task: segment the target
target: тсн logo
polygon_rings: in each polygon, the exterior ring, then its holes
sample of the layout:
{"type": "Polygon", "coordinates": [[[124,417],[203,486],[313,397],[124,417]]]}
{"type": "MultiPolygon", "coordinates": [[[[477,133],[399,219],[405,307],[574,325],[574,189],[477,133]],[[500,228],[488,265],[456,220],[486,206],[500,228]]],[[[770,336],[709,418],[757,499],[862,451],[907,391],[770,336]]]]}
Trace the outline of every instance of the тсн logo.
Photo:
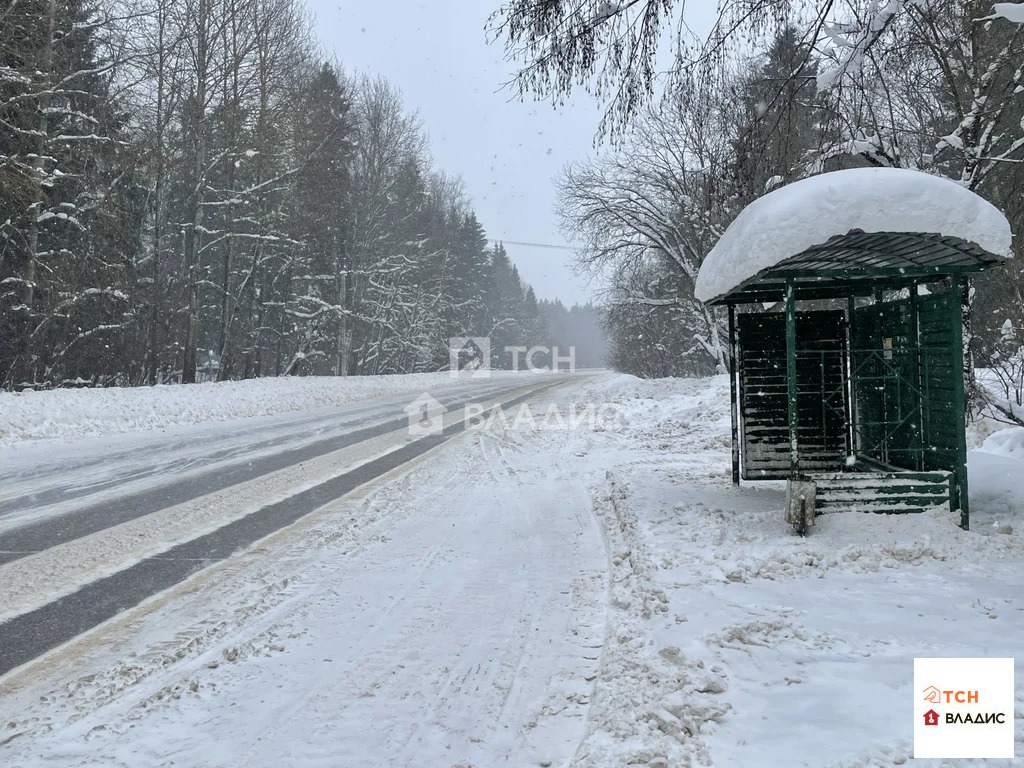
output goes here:
{"type": "Polygon", "coordinates": [[[923,690],[924,700],[932,704],[951,703],[979,703],[979,692],[976,690],[941,690],[935,686],[931,685],[923,690]]]}

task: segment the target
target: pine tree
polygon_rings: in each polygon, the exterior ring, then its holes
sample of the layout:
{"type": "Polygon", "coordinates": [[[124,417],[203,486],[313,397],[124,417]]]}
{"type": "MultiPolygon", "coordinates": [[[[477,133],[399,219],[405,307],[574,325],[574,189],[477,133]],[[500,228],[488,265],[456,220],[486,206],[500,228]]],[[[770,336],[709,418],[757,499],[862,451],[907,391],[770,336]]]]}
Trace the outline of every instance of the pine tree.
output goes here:
{"type": "Polygon", "coordinates": [[[733,141],[732,179],[737,210],[778,186],[801,177],[808,154],[819,146],[819,132],[817,125],[823,117],[814,104],[816,93],[815,79],[816,67],[808,60],[806,45],[801,43],[799,31],[792,24],[781,30],[752,73],[741,82],[737,107],[739,111],[737,133],[733,141]]]}
{"type": "Polygon", "coordinates": [[[3,29],[6,54],[3,88],[6,101],[2,165],[5,184],[2,204],[6,217],[0,231],[5,246],[0,264],[0,325],[15,332],[0,354],[0,373],[8,386],[47,386],[84,376],[116,378],[119,361],[116,352],[132,319],[127,294],[139,201],[133,190],[121,146],[123,121],[108,89],[110,63],[100,55],[94,37],[93,10],[80,0],[45,0],[13,7],[3,29]]]}
{"type": "Polygon", "coordinates": [[[351,100],[334,67],[326,62],[305,87],[295,110],[294,153],[299,169],[295,177],[294,208],[290,223],[292,239],[302,242],[303,276],[292,287],[297,293],[293,311],[305,324],[315,326],[316,345],[325,362],[317,370],[335,375],[348,375],[350,366],[351,330],[349,322],[353,306],[350,290],[352,263],[349,207],[351,196],[351,165],[354,148],[354,126],[351,115],[351,100]]]}

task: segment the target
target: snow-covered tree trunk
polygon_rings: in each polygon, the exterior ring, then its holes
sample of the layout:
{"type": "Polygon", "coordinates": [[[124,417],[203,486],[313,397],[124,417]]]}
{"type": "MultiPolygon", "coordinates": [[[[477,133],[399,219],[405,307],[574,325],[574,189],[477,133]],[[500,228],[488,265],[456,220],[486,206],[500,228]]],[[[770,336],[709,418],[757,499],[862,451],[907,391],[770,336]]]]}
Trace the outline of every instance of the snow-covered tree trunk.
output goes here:
{"type": "Polygon", "coordinates": [[[152,252],[151,289],[149,293],[149,323],[147,380],[150,385],[158,384],[161,365],[163,336],[161,332],[165,304],[163,263],[167,197],[166,188],[169,150],[167,140],[173,74],[171,60],[177,41],[172,39],[176,32],[172,22],[172,3],[176,0],[156,0],[153,15],[154,46],[151,52],[153,87],[153,134],[149,149],[153,179],[151,247],[152,252]]]}
{"type": "MultiPolygon", "coordinates": [[[[35,371],[33,363],[32,336],[35,299],[37,256],[39,248],[40,224],[46,198],[45,165],[47,154],[47,141],[49,137],[49,109],[51,98],[45,89],[38,99],[39,109],[35,155],[32,165],[41,198],[30,206],[24,274],[24,290],[25,320],[22,327],[21,368],[19,377],[23,384],[32,385],[35,380],[35,371]]],[[[39,62],[42,76],[52,78],[53,54],[57,0],[47,0],[44,20],[45,32],[39,62]]]]}
{"type": "Polygon", "coordinates": [[[214,0],[190,0],[188,7],[188,22],[193,28],[193,34],[189,38],[190,49],[189,116],[191,167],[189,198],[189,216],[185,226],[183,261],[185,270],[185,287],[186,301],[182,345],[182,383],[196,382],[201,295],[201,282],[203,267],[200,257],[203,243],[208,167],[208,113],[214,80],[214,47],[217,39],[216,14],[221,9],[213,7],[214,0]]]}
{"type": "Polygon", "coordinates": [[[348,324],[347,265],[341,257],[339,245],[336,249],[335,272],[336,289],[335,294],[335,303],[338,308],[335,347],[334,375],[341,376],[347,376],[349,372],[350,356],[350,338],[348,324]]]}

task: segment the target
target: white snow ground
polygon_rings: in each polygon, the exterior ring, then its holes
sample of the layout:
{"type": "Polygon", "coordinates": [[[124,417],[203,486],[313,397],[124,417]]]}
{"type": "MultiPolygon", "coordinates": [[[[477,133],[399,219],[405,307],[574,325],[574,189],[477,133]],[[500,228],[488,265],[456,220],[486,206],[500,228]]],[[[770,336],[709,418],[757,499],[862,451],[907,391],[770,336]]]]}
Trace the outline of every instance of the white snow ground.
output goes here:
{"type": "MultiPolygon", "coordinates": [[[[858,513],[825,516],[806,540],[792,536],[782,519],[782,491],[772,485],[734,489],[729,480],[727,387],[724,379],[645,381],[608,375],[541,396],[534,405],[613,402],[620,412],[618,429],[472,431],[405,470],[335,503],[0,682],[0,765],[404,766],[456,768],[500,766],[620,766],[837,767],[906,765],[912,761],[912,661],[915,656],[1007,656],[1024,657],[1024,486],[1017,457],[976,450],[971,455],[975,530],[962,533],[948,514],[885,517],[858,513]]],[[[1017,760],[975,761],[978,766],[1024,765],[1024,677],[1017,676],[1017,760]]],[[[976,763],[950,760],[932,765],[965,766],[976,763]]]]}

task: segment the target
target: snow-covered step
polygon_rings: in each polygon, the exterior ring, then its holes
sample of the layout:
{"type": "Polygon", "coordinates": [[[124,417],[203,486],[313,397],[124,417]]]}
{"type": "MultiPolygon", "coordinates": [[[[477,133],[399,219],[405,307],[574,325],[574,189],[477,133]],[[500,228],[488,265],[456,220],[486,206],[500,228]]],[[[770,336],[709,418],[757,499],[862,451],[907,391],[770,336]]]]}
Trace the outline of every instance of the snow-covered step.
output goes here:
{"type": "Polygon", "coordinates": [[[950,500],[951,473],[943,471],[888,471],[884,472],[840,472],[811,474],[808,478],[816,484],[816,509],[819,514],[836,511],[866,511],[882,513],[896,513],[919,512],[938,507],[949,508],[950,500]]]}

